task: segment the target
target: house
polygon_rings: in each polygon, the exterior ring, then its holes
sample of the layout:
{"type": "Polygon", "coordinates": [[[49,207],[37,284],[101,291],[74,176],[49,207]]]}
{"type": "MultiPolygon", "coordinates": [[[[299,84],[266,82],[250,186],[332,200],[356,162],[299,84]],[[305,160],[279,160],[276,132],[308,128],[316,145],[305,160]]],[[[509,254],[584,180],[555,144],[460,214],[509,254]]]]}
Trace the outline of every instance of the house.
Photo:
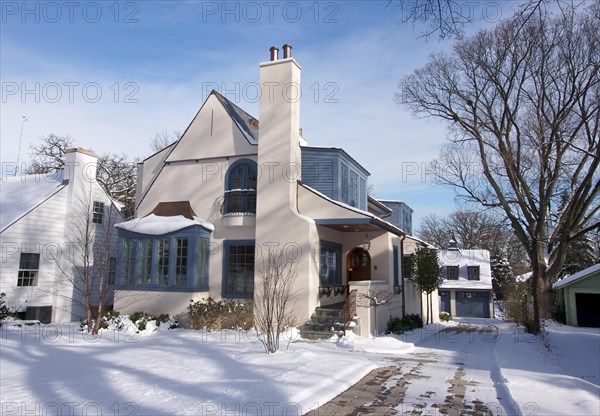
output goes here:
{"type": "Polygon", "coordinates": [[[328,316],[343,321],[354,315],[359,316],[359,331],[363,336],[384,331],[390,309],[378,307],[378,329],[374,328],[374,316],[369,308],[356,307],[363,294],[386,291],[394,294],[395,305],[401,300],[402,241],[406,232],[382,218],[392,211],[367,195],[368,171],[343,149],[310,146],[300,130],[300,67],[291,54],[291,46],[283,45],[283,59],[279,59],[277,48],[271,48],[271,60],[260,65],[260,83],[259,120],[215,91],[209,95],[179,140],[139,163],[135,219],[117,226],[124,253],[118,272],[114,308],[125,314],[138,310],[176,315],[185,312],[190,299],[215,298],[252,298],[255,288],[260,286],[268,258],[274,250],[294,265],[295,320],[297,324],[314,322],[314,330],[332,328],[319,317],[328,316]]]}
{"type": "MultiPolygon", "coordinates": [[[[0,240],[2,259],[0,274],[0,291],[6,294],[5,300],[8,308],[22,318],[39,320],[44,323],[55,322],[70,322],[85,317],[82,276],[83,252],[85,248],[94,248],[87,258],[91,263],[89,276],[92,287],[97,287],[97,270],[102,267],[106,270],[112,268],[106,277],[114,280],[116,269],[116,235],[113,225],[123,220],[111,200],[96,181],[97,155],[82,148],[66,149],[64,171],[40,175],[17,175],[3,177],[0,189],[0,240]]],[[[104,295],[107,306],[112,304],[112,286],[108,286],[104,295]]]]}
{"type": "Polygon", "coordinates": [[[451,240],[447,249],[439,251],[439,257],[444,275],[443,283],[439,287],[439,293],[441,306],[440,310],[447,312],[453,317],[468,317],[489,318],[494,316],[493,305],[491,268],[489,251],[477,249],[459,249],[456,242],[451,240]]]}
{"type": "Polygon", "coordinates": [[[600,263],[599,263],[564,278],[554,283],[553,288],[557,293],[557,302],[565,311],[567,325],[585,327],[600,327],[600,263]]]}

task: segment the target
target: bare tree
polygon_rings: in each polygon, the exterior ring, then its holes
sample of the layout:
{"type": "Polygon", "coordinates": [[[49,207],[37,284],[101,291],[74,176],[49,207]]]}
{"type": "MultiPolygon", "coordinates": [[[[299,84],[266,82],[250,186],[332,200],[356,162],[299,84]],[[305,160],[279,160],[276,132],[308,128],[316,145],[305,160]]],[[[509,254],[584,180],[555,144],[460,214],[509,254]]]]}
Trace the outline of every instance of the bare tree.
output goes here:
{"type": "Polygon", "coordinates": [[[172,135],[166,130],[165,131],[156,133],[154,138],[151,139],[149,144],[152,151],[156,152],[160,151],[169,146],[181,138],[181,132],[175,130],[172,135]]]}
{"type": "MultiPolygon", "coordinates": [[[[453,38],[459,39],[463,36],[466,27],[481,18],[485,18],[486,8],[481,8],[481,3],[462,0],[389,0],[386,8],[399,8],[401,13],[401,23],[414,26],[419,25],[426,26],[419,37],[428,38],[435,34],[441,39],[453,38]]],[[[527,19],[531,16],[546,3],[555,3],[559,5],[572,0],[524,0],[516,4],[518,8],[514,14],[527,19]]],[[[493,9],[497,14],[500,10],[496,4],[493,9]]]]}
{"type": "MultiPolygon", "coordinates": [[[[134,217],[136,184],[137,178],[137,169],[136,162],[129,162],[126,154],[117,154],[109,153],[103,155],[98,159],[97,174],[98,182],[109,196],[120,204],[122,215],[127,219],[134,217]]],[[[57,136],[53,134],[40,138],[41,142],[37,145],[30,145],[31,151],[31,161],[26,172],[30,174],[42,174],[56,172],[64,169],[65,148],[73,147],[73,139],[69,136],[57,136]]]]}
{"type": "Polygon", "coordinates": [[[540,331],[540,318],[550,311],[551,283],[560,271],[570,242],[600,225],[593,216],[599,211],[600,173],[598,166],[600,159],[599,132],[600,120],[600,7],[597,2],[588,8],[563,8],[556,18],[543,8],[525,18],[521,15],[457,43],[452,53],[432,55],[427,65],[404,78],[397,100],[417,114],[448,120],[452,134],[451,142],[442,149],[440,159],[432,163],[438,182],[454,187],[463,198],[483,206],[502,210],[515,234],[527,252],[532,268],[533,318],[528,329],[536,333],[540,331]],[[559,210],[561,194],[565,191],[569,197],[567,203],[559,210]]]}
{"type": "Polygon", "coordinates": [[[377,310],[379,306],[388,305],[392,302],[393,296],[392,292],[384,289],[370,289],[365,293],[359,293],[357,296],[357,306],[367,308],[373,308],[374,317],[375,321],[375,337],[379,336],[378,315],[377,310]]]}
{"type": "Polygon", "coordinates": [[[288,328],[295,325],[294,319],[295,299],[294,284],[297,276],[296,263],[297,259],[289,257],[287,253],[275,245],[269,245],[267,253],[263,255],[257,268],[258,281],[254,288],[254,321],[258,336],[264,347],[267,354],[279,351],[279,343],[281,334],[288,328]]]}
{"type": "Polygon", "coordinates": [[[30,144],[30,148],[31,160],[26,170],[26,174],[45,174],[63,170],[64,166],[65,149],[73,147],[73,139],[69,136],[58,136],[53,133],[41,138],[41,143],[36,145],[30,144]]]}
{"type": "Polygon", "coordinates": [[[69,249],[67,255],[56,259],[63,277],[54,294],[80,307],[85,311],[87,328],[88,332],[97,334],[100,328],[101,318],[104,313],[107,304],[112,304],[112,293],[108,289],[109,284],[113,284],[118,252],[117,247],[117,233],[114,225],[123,219],[116,207],[112,204],[100,205],[97,196],[89,185],[83,186],[74,202],[74,214],[69,220],[69,237],[68,241],[69,249]]]}

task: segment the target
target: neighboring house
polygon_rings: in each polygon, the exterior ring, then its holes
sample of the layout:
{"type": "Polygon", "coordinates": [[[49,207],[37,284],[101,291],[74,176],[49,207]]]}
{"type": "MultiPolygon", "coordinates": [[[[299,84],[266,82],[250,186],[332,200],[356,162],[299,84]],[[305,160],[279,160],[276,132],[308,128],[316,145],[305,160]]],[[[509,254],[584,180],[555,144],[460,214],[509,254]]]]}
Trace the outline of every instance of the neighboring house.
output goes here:
{"type": "Polygon", "coordinates": [[[489,318],[494,316],[493,305],[490,253],[486,250],[474,249],[458,249],[456,242],[452,240],[446,250],[439,250],[439,257],[444,273],[443,283],[439,287],[439,293],[441,305],[440,310],[450,313],[452,317],[470,317],[489,318]]]}
{"type": "MultiPolygon", "coordinates": [[[[209,95],[179,140],[139,164],[136,200],[136,219],[117,226],[125,253],[118,272],[115,308],[125,314],[139,309],[149,313],[179,314],[185,311],[191,299],[214,298],[252,298],[254,289],[258,287],[269,247],[279,247],[295,264],[296,324],[315,319],[320,309],[340,310],[343,303],[370,290],[386,290],[393,293],[396,303],[401,300],[402,241],[405,231],[381,218],[390,214],[391,210],[367,195],[368,171],[342,149],[309,146],[300,129],[300,67],[291,56],[291,47],[284,44],[284,58],[279,60],[277,48],[271,48],[271,61],[260,64],[261,93],[258,120],[215,91],[209,95]]],[[[373,317],[367,308],[350,309],[360,317],[360,334],[374,334],[373,317]]],[[[379,307],[379,332],[384,330],[390,310],[379,307]]]]}
{"type": "Polygon", "coordinates": [[[596,264],[558,281],[553,284],[553,289],[557,290],[557,303],[564,308],[567,325],[586,327],[600,327],[600,264],[596,264]]]}
{"type": "MultiPolygon", "coordinates": [[[[83,293],[82,264],[83,247],[93,248],[89,258],[92,265],[89,270],[90,282],[97,283],[98,268],[102,267],[107,270],[106,277],[114,280],[116,269],[116,236],[114,224],[123,220],[109,198],[96,181],[97,156],[91,152],[80,148],[66,149],[64,171],[41,175],[21,175],[2,177],[0,189],[0,238],[2,261],[0,276],[0,291],[6,293],[6,305],[21,318],[39,320],[43,322],[68,322],[81,319],[85,316],[83,293]],[[109,238],[112,245],[104,244],[109,238]]],[[[112,304],[113,289],[110,285],[105,296],[108,306],[112,304]]]]}

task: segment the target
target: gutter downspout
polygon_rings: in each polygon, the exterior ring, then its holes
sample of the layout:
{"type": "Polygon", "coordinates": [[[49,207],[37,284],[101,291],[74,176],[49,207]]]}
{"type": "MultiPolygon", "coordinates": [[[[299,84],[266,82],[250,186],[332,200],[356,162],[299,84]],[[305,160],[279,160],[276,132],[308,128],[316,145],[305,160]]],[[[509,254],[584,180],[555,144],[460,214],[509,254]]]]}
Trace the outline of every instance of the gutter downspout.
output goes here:
{"type": "Polygon", "coordinates": [[[400,242],[400,258],[402,262],[401,263],[402,267],[400,271],[401,273],[401,285],[402,289],[401,294],[401,302],[402,300],[401,310],[402,318],[404,318],[406,313],[405,302],[405,291],[404,268],[404,241],[406,237],[406,235],[405,235],[401,237],[400,242]]]}

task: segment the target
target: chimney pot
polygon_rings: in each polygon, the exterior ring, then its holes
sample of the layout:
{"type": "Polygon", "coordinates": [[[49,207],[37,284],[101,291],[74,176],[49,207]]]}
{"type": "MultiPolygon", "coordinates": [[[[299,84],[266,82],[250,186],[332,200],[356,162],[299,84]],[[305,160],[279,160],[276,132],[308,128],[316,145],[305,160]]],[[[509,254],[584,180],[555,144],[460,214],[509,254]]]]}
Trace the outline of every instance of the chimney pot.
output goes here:
{"type": "Polygon", "coordinates": [[[292,51],[292,46],[289,44],[284,44],[283,47],[283,57],[284,59],[291,58],[292,56],[291,49],[292,51]]]}
{"type": "Polygon", "coordinates": [[[277,47],[273,46],[270,49],[270,61],[277,61],[278,59],[278,54],[279,50],[277,47]]]}

